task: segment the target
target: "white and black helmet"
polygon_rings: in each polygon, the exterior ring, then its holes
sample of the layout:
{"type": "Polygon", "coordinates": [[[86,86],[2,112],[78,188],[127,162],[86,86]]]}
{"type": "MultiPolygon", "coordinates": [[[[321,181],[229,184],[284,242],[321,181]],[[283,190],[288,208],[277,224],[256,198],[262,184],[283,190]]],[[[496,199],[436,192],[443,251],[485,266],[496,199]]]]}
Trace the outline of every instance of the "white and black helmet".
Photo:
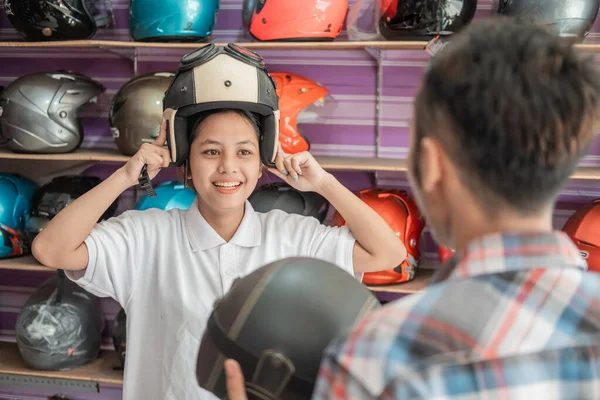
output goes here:
{"type": "Polygon", "coordinates": [[[80,107],[96,97],[104,91],[103,86],[85,75],[69,71],[57,71],[55,72],[42,72],[30,74],[18,78],[0,93],[0,130],[10,149],[16,152],[35,153],[64,153],[72,151],[79,147],[83,139],[83,129],[78,116],[80,107]]]}
{"type": "Polygon", "coordinates": [[[221,48],[211,43],[183,56],[174,80],[165,94],[163,103],[164,111],[163,116],[167,121],[167,141],[172,160],[176,166],[184,164],[189,152],[189,135],[198,114],[209,110],[226,109],[238,109],[251,112],[259,117],[260,133],[259,139],[261,160],[266,166],[273,166],[278,149],[279,119],[278,98],[275,88],[275,83],[266,68],[262,57],[247,49],[231,43],[221,48]]]}

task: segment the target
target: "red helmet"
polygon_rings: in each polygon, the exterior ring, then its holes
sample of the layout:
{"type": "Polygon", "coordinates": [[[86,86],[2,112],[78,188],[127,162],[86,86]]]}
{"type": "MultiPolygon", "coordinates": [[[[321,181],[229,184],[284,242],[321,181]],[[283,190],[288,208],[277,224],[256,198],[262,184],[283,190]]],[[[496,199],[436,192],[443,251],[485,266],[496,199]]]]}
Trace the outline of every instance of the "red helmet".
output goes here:
{"type": "Polygon", "coordinates": [[[579,249],[582,255],[586,260],[588,265],[588,269],[596,272],[600,272],[600,199],[597,199],[576,211],[567,221],[562,229],[571,239],[579,249]]]}
{"type": "Polygon", "coordinates": [[[314,41],[335,39],[341,31],[348,7],[348,0],[271,0],[267,1],[251,0],[244,0],[243,17],[245,29],[256,39],[262,41],[285,40],[307,40],[314,41]]]}
{"type": "Polygon", "coordinates": [[[453,257],[455,253],[455,251],[449,248],[439,245],[438,246],[438,252],[439,262],[444,263],[453,257]]]}
{"type": "Polygon", "coordinates": [[[297,119],[300,112],[308,106],[323,98],[329,93],[327,89],[316,82],[296,74],[281,72],[270,73],[276,84],[276,92],[279,98],[280,122],[280,132],[279,141],[283,151],[289,154],[292,154],[309,150],[310,146],[309,140],[299,133],[297,126],[297,119]]]}
{"type": "MultiPolygon", "coordinates": [[[[364,274],[363,283],[370,285],[384,285],[395,284],[412,280],[415,274],[415,269],[418,265],[420,255],[419,246],[420,238],[425,222],[419,211],[415,202],[405,191],[397,190],[387,190],[376,188],[370,188],[358,191],[358,197],[378,213],[389,225],[404,244],[408,254],[405,260],[399,260],[399,264],[395,269],[364,274]]],[[[333,217],[332,226],[342,226],[346,224],[340,214],[336,212],[333,217]]]]}

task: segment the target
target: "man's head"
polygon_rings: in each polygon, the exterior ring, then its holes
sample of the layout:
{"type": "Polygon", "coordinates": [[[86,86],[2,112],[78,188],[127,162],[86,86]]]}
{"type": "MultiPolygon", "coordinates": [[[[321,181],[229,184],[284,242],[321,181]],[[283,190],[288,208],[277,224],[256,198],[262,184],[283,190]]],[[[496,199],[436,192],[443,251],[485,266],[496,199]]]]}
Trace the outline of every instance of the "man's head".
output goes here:
{"type": "Polygon", "coordinates": [[[576,49],[542,29],[503,17],[474,23],[452,38],[452,42],[433,59],[416,97],[412,124],[409,179],[421,208],[425,214],[437,240],[450,247],[463,245],[457,236],[468,237],[464,231],[472,228],[474,233],[510,227],[513,218],[517,227],[519,221],[549,220],[556,196],[594,137],[600,102],[600,80],[592,62],[581,58],[576,49]]]}

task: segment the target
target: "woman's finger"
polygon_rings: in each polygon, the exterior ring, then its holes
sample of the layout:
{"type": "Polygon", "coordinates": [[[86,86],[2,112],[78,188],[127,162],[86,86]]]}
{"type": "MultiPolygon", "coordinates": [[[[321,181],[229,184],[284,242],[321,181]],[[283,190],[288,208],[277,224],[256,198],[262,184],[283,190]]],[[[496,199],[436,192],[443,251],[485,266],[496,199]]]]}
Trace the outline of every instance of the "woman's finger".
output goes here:
{"type": "Polygon", "coordinates": [[[276,166],[280,173],[287,175],[287,172],[284,165],[284,161],[285,157],[283,154],[279,153],[278,153],[276,157],[276,162],[275,160],[276,166]]]}

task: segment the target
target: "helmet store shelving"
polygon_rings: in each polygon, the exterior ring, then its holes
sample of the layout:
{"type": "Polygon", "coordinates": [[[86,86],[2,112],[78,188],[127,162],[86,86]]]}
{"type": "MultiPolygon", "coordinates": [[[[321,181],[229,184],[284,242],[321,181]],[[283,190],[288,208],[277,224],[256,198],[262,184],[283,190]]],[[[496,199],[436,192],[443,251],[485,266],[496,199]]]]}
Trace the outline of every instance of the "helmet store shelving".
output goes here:
{"type": "MultiPolygon", "coordinates": [[[[236,44],[253,50],[359,50],[370,48],[384,50],[423,50],[429,42],[421,41],[340,41],[326,42],[236,42],[236,44]]],[[[180,43],[146,42],[103,40],[74,40],[72,41],[44,42],[0,41],[0,48],[95,48],[116,49],[120,48],[133,49],[147,48],[180,49],[195,49],[203,43],[180,43]]],[[[588,53],[600,53],[600,44],[577,44],[576,48],[580,51],[588,53]]],[[[214,43],[218,46],[224,46],[228,43],[214,43]]]]}
{"type": "MultiPolygon", "coordinates": [[[[276,58],[275,67],[269,71],[305,72],[298,66],[304,63],[309,73],[305,75],[316,80],[328,73],[335,76],[334,95],[351,100],[359,116],[354,117],[348,113],[335,118],[349,118],[342,123],[332,123],[318,133],[337,130],[341,132],[337,141],[322,140],[321,152],[314,157],[326,170],[334,172],[353,172],[353,176],[368,171],[374,184],[404,185],[408,164],[405,158],[408,142],[390,137],[407,135],[408,130],[404,115],[391,115],[408,113],[412,84],[425,64],[427,41],[377,40],[351,41],[346,36],[330,41],[250,41],[236,36],[233,14],[241,14],[235,3],[243,0],[228,0],[222,12],[228,22],[205,42],[137,41],[129,36],[125,21],[129,0],[111,0],[117,5],[120,19],[114,27],[90,40],[22,41],[7,29],[0,29],[0,63],[11,62],[14,54],[22,57],[13,65],[5,64],[4,78],[15,78],[20,72],[20,62],[33,68],[36,60],[46,58],[55,60],[56,65],[77,69],[78,65],[105,79],[113,94],[125,73],[135,76],[168,66],[176,67],[179,57],[186,52],[213,41],[218,46],[226,46],[229,41],[258,52],[266,52],[265,60],[276,58]],[[362,118],[362,132],[374,136],[367,150],[355,148],[368,147],[353,129],[361,126],[352,124],[362,118]],[[394,87],[386,87],[390,75],[399,75],[394,87]],[[120,75],[108,70],[113,68],[125,71],[120,75]],[[343,149],[333,148],[341,144],[348,146],[343,149]],[[70,64],[61,59],[65,53],[70,64]],[[347,83],[347,91],[339,90],[347,83]],[[333,67],[340,69],[330,73],[333,67]]],[[[123,373],[117,353],[103,348],[97,360],[84,367],[69,371],[33,371],[25,366],[15,343],[9,343],[5,332],[0,339],[0,385],[51,386],[93,392],[105,386],[116,387],[122,385],[123,373]]],[[[102,147],[108,142],[97,140],[98,148],[80,148],[73,152],[56,154],[15,153],[0,145],[0,172],[14,172],[35,180],[67,174],[79,174],[93,167],[112,168],[120,166],[130,158],[115,149],[102,147]]],[[[368,286],[381,299],[386,301],[423,290],[429,285],[437,263],[425,260],[412,281],[384,286],[368,286]]],[[[25,276],[50,274],[55,271],[41,265],[32,255],[0,260],[0,272],[25,276]]],[[[570,178],[586,183],[572,190],[576,195],[600,185],[600,165],[596,159],[588,159],[570,178]]],[[[592,36],[586,43],[575,45],[580,52],[600,55],[600,40],[592,36]]],[[[490,0],[479,0],[484,15],[490,10],[490,0]]],[[[0,291],[7,287],[7,283],[0,282],[0,291]]]]}

